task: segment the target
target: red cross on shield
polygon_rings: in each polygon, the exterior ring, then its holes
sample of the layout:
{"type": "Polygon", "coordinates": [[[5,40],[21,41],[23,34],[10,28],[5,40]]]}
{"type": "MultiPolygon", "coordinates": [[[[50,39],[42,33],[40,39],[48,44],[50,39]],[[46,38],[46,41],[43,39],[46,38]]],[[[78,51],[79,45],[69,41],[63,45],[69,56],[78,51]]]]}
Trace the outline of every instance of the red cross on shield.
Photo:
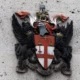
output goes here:
{"type": "Polygon", "coordinates": [[[55,41],[55,37],[53,36],[48,36],[50,35],[46,36],[43,37],[39,35],[35,35],[35,43],[37,51],[36,50],[36,55],[37,57],[39,62],[44,69],[47,69],[51,64],[54,57],[54,49],[55,41]]]}

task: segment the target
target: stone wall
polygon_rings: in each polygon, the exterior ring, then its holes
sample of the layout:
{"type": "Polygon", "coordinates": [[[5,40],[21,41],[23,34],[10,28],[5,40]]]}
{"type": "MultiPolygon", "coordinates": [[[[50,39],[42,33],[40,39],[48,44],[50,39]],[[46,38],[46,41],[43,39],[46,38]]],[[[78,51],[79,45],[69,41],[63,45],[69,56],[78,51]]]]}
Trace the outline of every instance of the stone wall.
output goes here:
{"type": "Polygon", "coordinates": [[[80,76],[80,52],[79,54],[80,50],[80,40],[79,42],[80,36],[80,0],[0,0],[0,80],[79,80],[80,76]],[[63,14],[70,17],[70,19],[72,19],[74,23],[74,34],[70,45],[73,47],[73,53],[72,51],[73,57],[71,62],[72,70],[72,76],[70,77],[63,76],[60,72],[56,73],[53,73],[51,76],[47,77],[42,77],[35,72],[34,72],[30,70],[25,74],[21,75],[22,74],[17,74],[16,71],[17,60],[15,54],[14,45],[17,41],[14,36],[12,31],[12,27],[11,22],[13,13],[15,13],[17,11],[22,11],[20,10],[29,11],[33,16],[37,10],[38,12],[39,6],[39,5],[42,1],[45,5],[51,16],[52,17],[56,14],[63,14]]]}

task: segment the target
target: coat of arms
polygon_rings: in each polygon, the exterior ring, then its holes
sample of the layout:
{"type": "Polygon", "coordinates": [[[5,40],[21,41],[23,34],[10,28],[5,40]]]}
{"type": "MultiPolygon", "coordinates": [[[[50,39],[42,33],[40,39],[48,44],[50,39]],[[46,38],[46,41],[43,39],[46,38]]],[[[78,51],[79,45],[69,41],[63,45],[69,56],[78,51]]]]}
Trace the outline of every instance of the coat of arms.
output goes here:
{"type": "Polygon", "coordinates": [[[56,71],[61,71],[62,74],[70,76],[71,75],[70,62],[72,56],[71,51],[72,53],[72,49],[69,43],[72,37],[73,33],[73,21],[67,22],[70,20],[69,17],[67,17],[61,14],[62,15],[55,15],[51,20],[48,12],[43,4],[42,5],[41,3],[39,12],[36,12],[36,16],[30,16],[32,15],[28,12],[23,11],[14,13],[12,17],[12,21],[13,31],[15,36],[19,43],[15,44],[15,50],[18,61],[18,65],[16,69],[17,72],[19,73],[23,73],[27,72],[28,68],[29,68],[35,71],[44,76],[47,76],[51,74],[56,71]]]}

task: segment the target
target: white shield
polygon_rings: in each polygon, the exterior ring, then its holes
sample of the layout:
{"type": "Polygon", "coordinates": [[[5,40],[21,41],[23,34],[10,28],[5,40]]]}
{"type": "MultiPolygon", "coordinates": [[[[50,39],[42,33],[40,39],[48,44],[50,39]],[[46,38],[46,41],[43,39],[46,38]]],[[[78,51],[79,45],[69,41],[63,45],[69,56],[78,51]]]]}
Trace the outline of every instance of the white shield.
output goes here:
{"type": "Polygon", "coordinates": [[[47,69],[51,64],[54,57],[54,47],[53,46],[47,46],[47,47],[44,46],[36,46],[36,49],[37,49],[36,53],[38,59],[43,68],[47,69]],[[45,49],[45,48],[47,48],[45,49]],[[45,51],[46,50],[46,51],[45,51]]]}

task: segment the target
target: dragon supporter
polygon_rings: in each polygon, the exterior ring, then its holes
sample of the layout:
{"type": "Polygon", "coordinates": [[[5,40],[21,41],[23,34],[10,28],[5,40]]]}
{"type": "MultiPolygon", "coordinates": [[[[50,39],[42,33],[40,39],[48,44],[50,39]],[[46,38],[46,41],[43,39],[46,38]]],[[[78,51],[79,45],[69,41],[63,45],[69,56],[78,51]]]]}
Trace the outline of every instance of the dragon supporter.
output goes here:
{"type": "MultiPolygon", "coordinates": [[[[36,48],[35,50],[34,38],[34,34],[38,34],[42,36],[47,35],[51,35],[55,36],[56,41],[54,53],[55,53],[55,61],[54,59],[53,64],[57,64],[55,66],[55,71],[61,70],[60,71],[63,73],[61,74],[67,75],[71,75],[70,60],[71,62],[72,54],[71,55],[72,50],[71,46],[69,46],[69,44],[71,40],[73,33],[73,24],[72,20],[70,23],[67,23],[66,27],[62,25],[61,27],[58,22],[57,24],[56,24],[50,20],[49,15],[47,11],[45,11],[45,7],[44,6],[42,7],[41,5],[40,10],[41,11],[36,13],[37,19],[34,21],[33,26],[31,25],[30,20],[30,13],[22,11],[18,13],[15,13],[13,16],[12,24],[13,26],[13,31],[15,35],[15,36],[19,42],[20,43],[16,44],[15,49],[17,58],[19,59],[18,66],[17,65],[18,70],[16,71],[21,72],[26,72],[27,68],[26,70],[25,60],[28,56],[30,57],[30,61],[36,62],[35,57],[33,60],[32,57],[34,51],[35,53],[36,48]],[[18,21],[17,16],[22,20],[22,23],[23,24],[19,23],[19,19],[18,21]],[[29,53],[31,54],[28,54],[29,53]]],[[[65,17],[65,16],[61,14],[62,15],[57,15],[52,19],[56,19],[56,23],[57,21],[61,21],[61,23],[65,23],[65,20],[66,22],[69,18],[70,17],[65,17]]]]}
{"type": "Polygon", "coordinates": [[[51,22],[49,16],[49,14],[43,10],[42,12],[38,12],[37,15],[38,20],[36,20],[40,22],[38,25],[37,21],[34,25],[35,30],[36,34],[40,34],[42,36],[45,34],[52,35],[56,37],[56,41],[54,53],[55,53],[56,60],[53,61],[53,63],[57,63],[59,64],[55,66],[55,71],[57,71],[61,70],[62,74],[67,75],[71,75],[70,61],[71,61],[72,56],[71,51],[72,53],[72,47],[70,46],[69,45],[70,42],[73,34],[73,21],[70,21],[70,23],[68,22],[67,23],[64,27],[64,25],[59,25],[61,24],[67,22],[65,21],[69,21],[69,17],[67,17],[61,14],[62,15],[55,15],[53,19],[56,19],[56,22],[57,24],[51,22]]]}

